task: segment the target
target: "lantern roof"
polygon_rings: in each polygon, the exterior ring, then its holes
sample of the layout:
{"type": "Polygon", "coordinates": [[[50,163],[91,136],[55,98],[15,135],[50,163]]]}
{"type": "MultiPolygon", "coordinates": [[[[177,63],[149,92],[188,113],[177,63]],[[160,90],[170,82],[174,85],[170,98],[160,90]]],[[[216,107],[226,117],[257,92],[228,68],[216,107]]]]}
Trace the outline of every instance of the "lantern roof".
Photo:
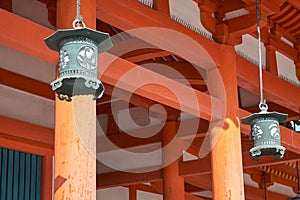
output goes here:
{"type": "Polygon", "coordinates": [[[92,29],[88,28],[79,28],[75,29],[60,29],[58,30],[48,37],[44,39],[44,40],[49,49],[56,51],[59,51],[60,47],[60,43],[63,39],[75,37],[86,37],[92,40],[97,44],[98,48],[98,53],[104,52],[105,51],[112,47],[112,43],[109,34],[104,32],[96,31],[92,29]]]}
{"type": "Polygon", "coordinates": [[[253,122],[253,120],[258,118],[265,117],[270,117],[278,119],[279,122],[281,122],[287,119],[288,115],[286,114],[281,113],[277,112],[272,112],[264,111],[260,111],[262,112],[252,114],[252,115],[245,117],[241,119],[242,123],[246,124],[250,124],[250,126],[253,122]]]}

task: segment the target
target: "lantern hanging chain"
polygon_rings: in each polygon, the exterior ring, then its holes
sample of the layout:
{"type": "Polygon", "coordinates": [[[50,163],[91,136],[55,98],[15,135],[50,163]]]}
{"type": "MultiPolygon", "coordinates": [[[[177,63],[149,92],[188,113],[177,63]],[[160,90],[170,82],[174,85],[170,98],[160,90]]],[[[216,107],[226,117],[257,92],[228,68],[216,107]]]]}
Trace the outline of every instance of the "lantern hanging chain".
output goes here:
{"type": "Polygon", "coordinates": [[[86,27],[84,22],[83,21],[83,17],[81,15],[80,9],[81,5],[80,0],[77,0],[76,5],[76,17],[74,21],[73,22],[73,28],[77,29],[78,28],[83,28],[81,27],[85,28],[86,27]]]}
{"type": "Polygon", "coordinates": [[[263,91],[263,84],[262,69],[262,64],[261,41],[260,21],[260,15],[259,0],[256,0],[256,17],[257,25],[258,43],[258,48],[259,66],[259,80],[260,96],[260,100],[259,107],[262,112],[262,110],[266,111],[268,108],[268,107],[264,98],[263,91]]]}

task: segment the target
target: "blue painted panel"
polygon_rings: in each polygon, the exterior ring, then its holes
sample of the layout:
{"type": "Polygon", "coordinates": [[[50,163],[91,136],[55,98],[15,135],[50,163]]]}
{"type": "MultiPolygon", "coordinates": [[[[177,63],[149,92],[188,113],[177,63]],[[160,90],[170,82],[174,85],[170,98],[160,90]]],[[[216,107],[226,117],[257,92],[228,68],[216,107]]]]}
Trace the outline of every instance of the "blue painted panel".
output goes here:
{"type": "MultiPolygon", "coordinates": [[[[32,176],[31,177],[30,192],[30,200],[36,200],[36,190],[35,192],[36,188],[36,177],[32,176]]],[[[37,157],[36,155],[32,155],[31,158],[31,173],[32,175],[36,175],[36,157],[37,157]]]]}
{"type": "Polygon", "coordinates": [[[17,151],[15,151],[14,154],[14,164],[13,169],[14,167],[13,173],[14,177],[13,178],[13,200],[18,200],[19,188],[19,171],[20,157],[20,153],[17,151]]]}
{"type": "Polygon", "coordinates": [[[1,178],[1,184],[0,199],[1,199],[5,200],[6,198],[6,194],[7,178],[7,169],[8,151],[7,149],[3,149],[2,154],[2,161],[1,178]]]}
{"type": "Polygon", "coordinates": [[[42,157],[35,155],[16,151],[3,148],[0,147],[0,200],[41,200],[41,177],[42,157]]]}
{"type": "Polygon", "coordinates": [[[31,176],[31,156],[30,154],[26,154],[25,157],[25,184],[24,182],[25,186],[25,189],[24,200],[30,200],[30,186],[31,180],[30,182],[31,176]]]}
{"type": "Polygon", "coordinates": [[[41,198],[41,174],[42,162],[42,158],[41,156],[37,156],[37,165],[36,180],[36,200],[40,200],[41,198]]]}
{"type": "Polygon", "coordinates": [[[6,198],[7,200],[11,200],[12,199],[13,187],[13,169],[14,161],[13,163],[14,159],[14,151],[12,150],[8,150],[8,159],[7,176],[7,191],[6,191],[7,193],[6,198]]]}
{"type": "Polygon", "coordinates": [[[24,199],[25,181],[25,154],[24,152],[20,152],[20,163],[19,180],[19,199],[22,200],[24,199]]]}

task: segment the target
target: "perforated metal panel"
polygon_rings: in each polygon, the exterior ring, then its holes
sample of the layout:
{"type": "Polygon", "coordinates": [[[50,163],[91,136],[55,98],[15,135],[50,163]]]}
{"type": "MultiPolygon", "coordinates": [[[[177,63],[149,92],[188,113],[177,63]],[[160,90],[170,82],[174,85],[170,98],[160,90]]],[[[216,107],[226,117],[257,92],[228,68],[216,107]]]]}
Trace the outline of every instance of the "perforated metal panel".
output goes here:
{"type": "Polygon", "coordinates": [[[16,151],[0,147],[0,200],[39,200],[41,192],[41,165],[42,157],[35,155],[16,151]]]}

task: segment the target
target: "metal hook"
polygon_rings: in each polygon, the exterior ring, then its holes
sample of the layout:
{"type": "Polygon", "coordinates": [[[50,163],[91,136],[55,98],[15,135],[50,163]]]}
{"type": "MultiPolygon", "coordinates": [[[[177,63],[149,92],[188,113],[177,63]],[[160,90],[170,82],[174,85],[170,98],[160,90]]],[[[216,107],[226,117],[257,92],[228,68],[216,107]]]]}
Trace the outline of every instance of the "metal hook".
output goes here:
{"type": "Polygon", "coordinates": [[[77,19],[75,19],[72,24],[74,29],[76,29],[85,28],[86,26],[84,22],[77,19]]]}
{"type": "Polygon", "coordinates": [[[85,28],[86,26],[82,19],[84,18],[81,15],[80,11],[80,7],[81,5],[80,0],[77,0],[76,5],[76,17],[72,24],[74,29],[85,28]]]}

